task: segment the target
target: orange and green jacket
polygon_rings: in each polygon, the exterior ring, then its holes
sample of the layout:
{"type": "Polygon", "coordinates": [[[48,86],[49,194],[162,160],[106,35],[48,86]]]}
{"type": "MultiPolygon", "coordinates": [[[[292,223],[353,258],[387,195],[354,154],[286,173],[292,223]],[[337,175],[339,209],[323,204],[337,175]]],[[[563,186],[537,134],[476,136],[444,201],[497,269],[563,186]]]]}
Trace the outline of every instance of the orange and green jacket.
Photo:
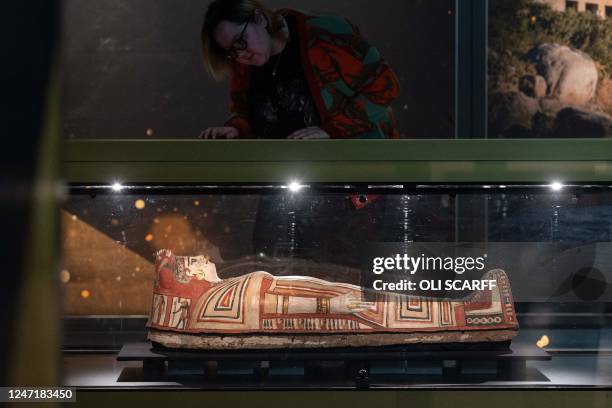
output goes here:
{"type": "MultiPolygon", "coordinates": [[[[398,79],[387,63],[383,60],[376,48],[368,43],[360,34],[358,29],[347,20],[336,16],[311,16],[292,10],[281,10],[282,14],[296,17],[302,62],[309,88],[321,120],[321,128],[329,134],[331,138],[381,139],[386,138],[400,138],[390,104],[398,94],[398,79]]],[[[230,109],[231,115],[225,125],[239,128],[241,138],[254,138],[248,119],[248,92],[252,67],[237,63],[230,78],[230,109]]]]}

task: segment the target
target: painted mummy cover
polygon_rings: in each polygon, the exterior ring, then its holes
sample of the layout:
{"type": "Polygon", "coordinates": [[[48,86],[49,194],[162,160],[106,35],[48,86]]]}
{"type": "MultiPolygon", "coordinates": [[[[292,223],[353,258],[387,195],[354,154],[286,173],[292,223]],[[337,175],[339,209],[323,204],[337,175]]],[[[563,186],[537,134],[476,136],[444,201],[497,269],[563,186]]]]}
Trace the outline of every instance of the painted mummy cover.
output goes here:
{"type": "Polygon", "coordinates": [[[154,292],[148,323],[149,339],[166,347],[219,349],[335,347],[425,343],[501,342],[509,340],[517,334],[518,326],[509,281],[503,269],[493,269],[482,278],[497,281],[494,289],[477,291],[462,300],[435,299],[389,293],[377,293],[373,301],[363,301],[363,288],[356,285],[333,282],[305,276],[274,276],[262,270],[227,279],[219,279],[214,263],[204,256],[177,256],[167,249],[156,252],[154,292]]]}

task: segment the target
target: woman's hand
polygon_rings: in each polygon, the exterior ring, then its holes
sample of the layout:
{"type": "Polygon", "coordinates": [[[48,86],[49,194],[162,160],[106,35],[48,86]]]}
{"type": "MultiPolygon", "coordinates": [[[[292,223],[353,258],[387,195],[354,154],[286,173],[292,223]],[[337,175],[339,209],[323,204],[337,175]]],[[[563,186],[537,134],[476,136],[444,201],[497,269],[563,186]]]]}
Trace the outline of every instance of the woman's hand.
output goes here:
{"type": "Polygon", "coordinates": [[[325,131],[318,127],[314,126],[312,127],[308,127],[294,132],[288,136],[288,139],[300,139],[304,140],[309,139],[329,139],[330,137],[325,131]]]}
{"type": "Polygon", "coordinates": [[[239,137],[239,129],[232,127],[227,126],[223,127],[211,127],[202,132],[199,136],[199,138],[204,139],[234,139],[239,137]]]}

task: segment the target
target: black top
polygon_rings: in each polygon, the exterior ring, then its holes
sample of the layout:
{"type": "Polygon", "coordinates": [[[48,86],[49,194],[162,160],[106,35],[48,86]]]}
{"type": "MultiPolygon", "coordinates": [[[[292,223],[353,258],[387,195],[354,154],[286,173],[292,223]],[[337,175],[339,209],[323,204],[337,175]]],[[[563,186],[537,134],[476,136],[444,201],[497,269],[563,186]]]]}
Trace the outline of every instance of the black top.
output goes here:
{"type": "Polygon", "coordinates": [[[295,131],[311,126],[317,126],[321,123],[309,89],[301,59],[295,18],[287,15],[286,19],[290,35],[289,40],[284,49],[280,54],[271,57],[265,65],[253,69],[248,97],[249,101],[250,124],[257,138],[281,139],[286,138],[295,131]]]}

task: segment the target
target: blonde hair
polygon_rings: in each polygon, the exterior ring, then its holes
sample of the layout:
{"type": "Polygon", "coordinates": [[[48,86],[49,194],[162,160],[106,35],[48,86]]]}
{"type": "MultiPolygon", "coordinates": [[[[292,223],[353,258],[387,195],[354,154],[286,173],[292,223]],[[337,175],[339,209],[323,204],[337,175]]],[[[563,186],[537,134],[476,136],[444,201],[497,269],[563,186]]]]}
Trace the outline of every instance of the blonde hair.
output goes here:
{"type": "Polygon", "coordinates": [[[284,20],[281,14],[266,7],[262,3],[257,0],[215,0],[209,5],[205,15],[201,31],[202,54],[205,69],[211,76],[217,80],[222,80],[234,67],[237,63],[227,58],[225,50],[217,44],[213,34],[216,27],[222,21],[226,21],[238,24],[243,24],[259,10],[268,21],[268,25],[267,30],[273,38],[279,38],[283,37],[284,20]]]}

